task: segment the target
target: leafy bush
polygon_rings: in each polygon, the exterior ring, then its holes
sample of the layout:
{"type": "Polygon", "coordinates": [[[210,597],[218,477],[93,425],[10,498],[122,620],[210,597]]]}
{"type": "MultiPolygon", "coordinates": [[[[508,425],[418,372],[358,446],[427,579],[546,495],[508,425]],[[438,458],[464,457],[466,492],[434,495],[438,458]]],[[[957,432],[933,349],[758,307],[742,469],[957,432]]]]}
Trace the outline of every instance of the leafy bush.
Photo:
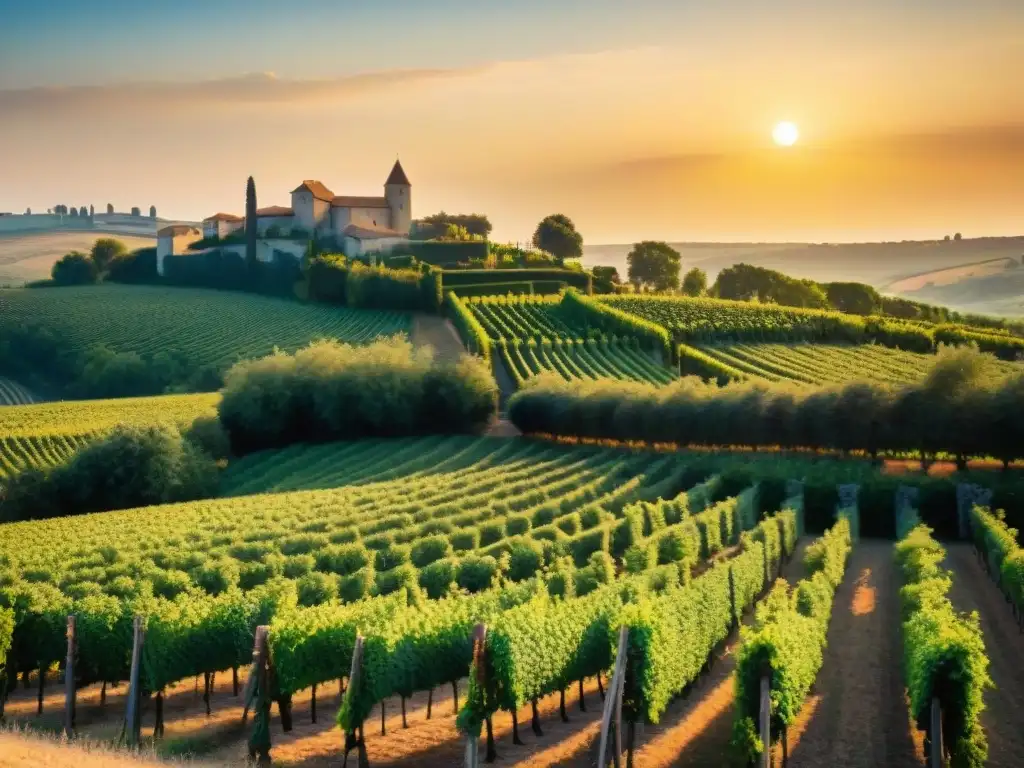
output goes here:
{"type": "Polygon", "coordinates": [[[78,285],[91,284],[97,282],[99,275],[99,269],[90,255],[77,251],[71,251],[56,262],[51,269],[51,277],[55,285],[78,285]]]}
{"type": "Polygon", "coordinates": [[[209,456],[182,437],[174,426],[121,426],[117,427],[106,437],[91,443],[74,454],[68,462],[45,470],[30,469],[16,475],[8,481],[0,516],[3,521],[35,519],[145,506],[216,496],[218,480],[217,467],[209,456]]]}
{"type": "Polygon", "coordinates": [[[451,553],[451,544],[446,536],[436,535],[419,539],[411,545],[411,563],[417,567],[422,568],[438,560],[448,557],[451,553]]]}
{"type": "Polygon", "coordinates": [[[459,332],[462,339],[470,351],[490,362],[491,352],[491,342],[485,330],[476,317],[456,294],[449,291],[446,297],[446,304],[448,308],[448,313],[459,332]]]}
{"type": "Polygon", "coordinates": [[[432,562],[420,570],[419,577],[419,584],[430,599],[439,599],[449,592],[456,579],[456,565],[450,558],[432,562]]]}
{"type": "Polygon", "coordinates": [[[428,356],[414,351],[408,340],[391,339],[360,347],[323,340],[293,354],[278,353],[258,360],[239,363],[229,371],[218,414],[230,437],[233,449],[240,454],[295,442],[346,439],[367,435],[407,435],[438,431],[463,432],[483,429],[496,409],[497,387],[488,370],[468,356],[455,365],[434,364],[428,356]]]}
{"type": "Polygon", "coordinates": [[[499,572],[498,562],[493,557],[470,555],[460,560],[456,580],[457,585],[461,588],[473,593],[484,591],[492,586],[499,572]]]}
{"type": "Polygon", "coordinates": [[[313,606],[325,603],[337,597],[338,593],[338,579],[330,575],[318,572],[311,572],[298,579],[297,587],[298,591],[298,604],[304,606],[313,606]]]}

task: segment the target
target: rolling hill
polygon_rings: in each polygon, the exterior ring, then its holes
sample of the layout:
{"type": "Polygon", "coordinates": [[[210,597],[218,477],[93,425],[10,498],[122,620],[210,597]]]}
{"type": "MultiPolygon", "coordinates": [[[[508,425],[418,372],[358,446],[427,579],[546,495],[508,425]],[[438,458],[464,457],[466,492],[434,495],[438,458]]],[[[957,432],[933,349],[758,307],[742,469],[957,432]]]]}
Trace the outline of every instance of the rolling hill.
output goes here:
{"type": "MultiPolygon", "coordinates": [[[[95,231],[68,231],[64,232],[41,232],[0,234],[0,287],[15,287],[31,281],[49,278],[52,265],[65,254],[73,250],[88,252],[97,238],[108,236],[95,231]]],[[[116,236],[129,250],[155,246],[156,238],[121,234],[116,236]]]]}

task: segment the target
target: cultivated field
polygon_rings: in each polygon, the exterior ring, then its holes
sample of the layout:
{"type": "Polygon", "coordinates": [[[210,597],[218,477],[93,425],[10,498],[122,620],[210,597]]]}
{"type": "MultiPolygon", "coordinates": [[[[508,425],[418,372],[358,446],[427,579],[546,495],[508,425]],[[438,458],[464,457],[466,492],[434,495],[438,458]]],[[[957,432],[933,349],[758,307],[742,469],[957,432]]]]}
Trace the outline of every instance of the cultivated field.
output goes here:
{"type": "Polygon", "coordinates": [[[28,467],[39,469],[62,462],[87,443],[105,434],[118,424],[139,424],[172,423],[180,427],[186,427],[199,417],[213,415],[220,396],[216,394],[196,394],[107,400],[67,401],[20,406],[0,407],[0,479],[28,467]]]}
{"type": "MultiPolygon", "coordinates": [[[[53,264],[68,252],[76,250],[88,253],[97,239],[106,236],[101,232],[89,231],[16,234],[0,234],[0,286],[17,286],[31,281],[49,278],[53,264]]],[[[117,238],[130,250],[156,246],[155,237],[142,237],[118,234],[117,238]]]]}
{"type": "MultiPolygon", "coordinates": [[[[935,363],[935,355],[903,351],[872,344],[866,345],[791,344],[750,343],[738,344],[706,345],[699,348],[702,352],[748,376],[773,381],[791,381],[815,385],[822,385],[865,379],[903,384],[919,381],[935,363]]],[[[998,361],[994,363],[1001,372],[1010,373],[1021,370],[1019,364],[998,361]]]]}
{"type": "Polygon", "coordinates": [[[15,405],[25,405],[35,403],[36,399],[32,392],[14,380],[0,376],[0,406],[15,405]]]}
{"type": "Polygon", "coordinates": [[[198,289],[113,285],[92,286],[44,289],[19,289],[0,292],[0,334],[8,324],[38,323],[80,348],[102,343],[115,351],[154,354],[164,352],[181,355],[192,367],[223,366],[239,360],[270,354],[276,347],[290,352],[324,336],[358,344],[381,336],[409,332],[410,314],[350,309],[247,294],[198,289]]]}

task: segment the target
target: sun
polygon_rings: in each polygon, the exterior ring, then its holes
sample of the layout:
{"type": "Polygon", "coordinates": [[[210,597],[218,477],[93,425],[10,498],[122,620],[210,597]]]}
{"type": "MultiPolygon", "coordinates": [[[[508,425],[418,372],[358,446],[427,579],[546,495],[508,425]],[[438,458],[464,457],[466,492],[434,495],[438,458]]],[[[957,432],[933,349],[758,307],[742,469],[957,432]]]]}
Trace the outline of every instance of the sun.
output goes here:
{"type": "Polygon", "coordinates": [[[786,147],[793,146],[797,141],[799,137],[799,130],[795,123],[784,121],[778,123],[774,128],[772,134],[774,142],[778,145],[786,147]]]}

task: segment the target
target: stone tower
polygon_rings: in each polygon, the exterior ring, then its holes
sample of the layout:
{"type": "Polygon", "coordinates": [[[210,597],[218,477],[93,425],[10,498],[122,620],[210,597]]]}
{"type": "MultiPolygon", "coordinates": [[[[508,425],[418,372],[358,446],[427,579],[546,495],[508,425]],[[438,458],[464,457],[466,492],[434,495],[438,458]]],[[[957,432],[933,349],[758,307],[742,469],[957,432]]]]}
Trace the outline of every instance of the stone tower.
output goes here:
{"type": "Polygon", "coordinates": [[[408,234],[411,228],[411,185],[399,161],[397,159],[385,184],[385,195],[390,211],[392,229],[403,234],[408,234]]]}

